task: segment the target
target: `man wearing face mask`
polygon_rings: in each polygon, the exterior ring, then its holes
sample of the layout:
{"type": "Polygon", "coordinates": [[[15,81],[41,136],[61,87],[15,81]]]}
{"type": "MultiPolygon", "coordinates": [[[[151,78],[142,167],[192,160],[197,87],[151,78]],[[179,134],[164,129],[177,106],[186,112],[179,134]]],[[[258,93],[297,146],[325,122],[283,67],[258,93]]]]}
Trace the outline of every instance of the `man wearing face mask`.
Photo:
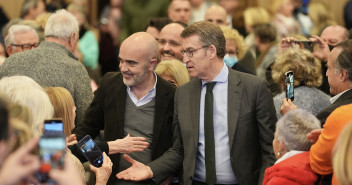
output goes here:
{"type": "Polygon", "coordinates": [[[246,73],[255,75],[254,74],[254,73],[239,63],[238,64],[239,59],[242,59],[246,52],[245,47],[244,40],[243,38],[237,31],[226,26],[220,26],[221,30],[223,31],[226,42],[226,53],[223,59],[224,63],[229,67],[235,70],[246,73]]]}

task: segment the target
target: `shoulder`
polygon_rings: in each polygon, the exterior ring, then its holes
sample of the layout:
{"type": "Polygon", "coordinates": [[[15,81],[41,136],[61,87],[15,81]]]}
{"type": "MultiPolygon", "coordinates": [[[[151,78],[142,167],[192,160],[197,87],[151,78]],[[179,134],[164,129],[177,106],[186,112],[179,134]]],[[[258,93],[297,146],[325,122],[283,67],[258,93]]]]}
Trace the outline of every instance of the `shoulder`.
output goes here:
{"type": "Polygon", "coordinates": [[[170,93],[174,94],[176,90],[176,86],[168,82],[159,76],[157,74],[157,83],[156,87],[157,91],[157,94],[165,92],[172,92],[170,93]]]}

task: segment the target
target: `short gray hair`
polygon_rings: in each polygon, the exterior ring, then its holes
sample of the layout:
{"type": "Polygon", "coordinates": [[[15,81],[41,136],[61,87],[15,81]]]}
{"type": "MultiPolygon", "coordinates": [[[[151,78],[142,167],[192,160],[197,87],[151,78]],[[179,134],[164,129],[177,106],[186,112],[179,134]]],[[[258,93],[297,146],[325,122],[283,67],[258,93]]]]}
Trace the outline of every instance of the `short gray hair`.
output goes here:
{"type": "Polygon", "coordinates": [[[38,1],[43,1],[41,0],[25,0],[22,5],[21,10],[20,18],[21,16],[22,18],[28,14],[29,13],[29,9],[32,8],[36,8],[37,6],[38,1]]]}
{"type": "Polygon", "coordinates": [[[304,151],[309,151],[312,144],[307,138],[307,134],[311,132],[312,130],[321,128],[320,126],[321,124],[319,120],[313,115],[309,112],[305,110],[299,109],[290,111],[278,120],[276,127],[276,134],[277,140],[283,142],[287,151],[293,150],[304,151]]]}
{"type": "Polygon", "coordinates": [[[335,63],[334,63],[336,68],[338,69],[342,69],[346,70],[348,80],[352,82],[352,39],[351,39],[344,41],[335,46],[335,48],[341,48],[342,50],[338,56],[335,63]]]}
{"type": "Polygon", "coordinates": [[[37,33],[32,27],[25,25],[16,24],[16,25],[11,26],[9,29],[8,34],[5,38],[5,46],[9,46],[9,45],[14,43],[15,38],[15,34],[17,34],[29,32],[33,32],[38,40],[39,43],[39,38],[37,33]]]}
{"type": "Polygon", "coordinates": [[[55,13],[50,16],[46,24],[44,33],[45,37],[55,37],[64,40],[68,40],[73,32],[74,34],[75,32],[76,39],[78,38],[79,30],[79,25],[77,19],[70,13],[63,9],[56,11],[55,13]]]}

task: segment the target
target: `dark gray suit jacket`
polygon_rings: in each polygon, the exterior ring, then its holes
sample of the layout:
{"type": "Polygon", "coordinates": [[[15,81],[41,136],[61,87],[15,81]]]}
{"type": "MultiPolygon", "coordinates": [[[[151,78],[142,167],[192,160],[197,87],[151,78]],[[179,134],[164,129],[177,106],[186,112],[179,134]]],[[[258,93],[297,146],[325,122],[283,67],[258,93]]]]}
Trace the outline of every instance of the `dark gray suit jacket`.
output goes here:
{"type": "MultiPolygon", "coordinates": [[[[158,76],[156,87],[155,106],[153,133],[152,143],[150,145],[152,152],[152,162],[146,165],[150,166],[154,174],[155,181],[157,184],[172,174],[178,171],[181,167],[183,157],[183,153],[179,127],[175,127],[172,122],[173,118],[173,106],[175,87],[174,86],[158,76]]],[[[107,73],[102,80],[100,85],[95,94],[93,101],[87,110],[84,122],[77,127],[74,131],[78,141],[86,135],[90,135],[93,139],[99,134],[100,130],[104,130],[104,141],[113,141],[125,137],[123,133],[124,129],[125,103],[127,94],[126,87],[123,82],[123,78],[121,73],[111,72],[113,73],[107,73]]],[[[108,184],[114,184],[116,180],[117,166],[119,164],[120,154],[109,155],[114,165],[112,173],[109,180],[108,184]]],[[[109,149],[107,143],[99,143],[99,147],[108,154],[109,149]]]]}
{"type": "MultiPolygon", "coordinates": [[[[261,184],[265,169],[273,164],[275,160],[272,147],[272,143],[274,136],[275,124],[277,120],[272,97],[265,81],[257,77],[229,69],[228,94],[228,131],[230,151],[231,165],[236,177],[241,185],[252,185],[261,184]]],[[[188,83],[176,89],[174,123],[180,125],[184,149],[183,174],[184,185],[191,185],[194,175],[199,136],[199,118],[201,83],[200,79],[193,79],[188,83]]],[[[215,143],[218,144],[226,144],[224,143],[215,143]]]]}

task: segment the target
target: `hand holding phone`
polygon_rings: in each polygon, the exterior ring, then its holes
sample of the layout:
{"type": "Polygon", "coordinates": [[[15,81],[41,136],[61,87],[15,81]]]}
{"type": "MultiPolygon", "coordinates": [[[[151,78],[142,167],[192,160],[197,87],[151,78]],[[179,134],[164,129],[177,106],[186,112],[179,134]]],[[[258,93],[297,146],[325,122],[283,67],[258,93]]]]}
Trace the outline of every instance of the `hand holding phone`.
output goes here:
{"type": "Polygon", "coordinates": [[[289,70],[291,71],[286,72],[285,75],[285,90],[286,98],[291,100],[292,102],[294,99],[294,76],[293,71],[289,70]]]}
{"type": "Polygon", "coordinates": [[[314,48],[314,44],[316,43],[309,40],[297,40],[293,42],[296,44],[298,44],[301,49],[305,49],[311,52],[313,52],[314,48]]]}
{"type": "Polygon", "coordinates": [[[94,141],[93,140],[89,135],[86,135],[85,137],[80,140],[77,144],[79,148],[82,153],[86,158],[88,160],[90,164],[96,167],[101,167],[103,163],[103,156],[101,151],[94,141]]]}

